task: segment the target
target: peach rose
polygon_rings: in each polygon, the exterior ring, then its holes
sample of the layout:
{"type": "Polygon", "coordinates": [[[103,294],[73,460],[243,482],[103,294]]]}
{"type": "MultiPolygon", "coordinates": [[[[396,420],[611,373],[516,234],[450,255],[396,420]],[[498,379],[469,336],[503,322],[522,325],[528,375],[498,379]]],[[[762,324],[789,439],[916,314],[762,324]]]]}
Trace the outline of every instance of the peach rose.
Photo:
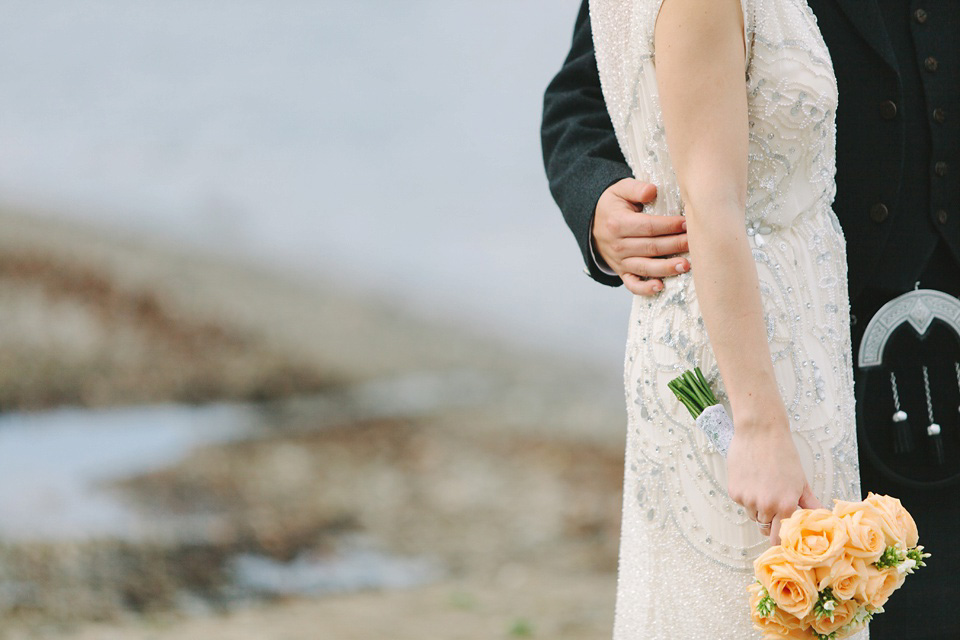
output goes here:
{"type": "Polygon", "coordinates": [[[768,548],[754,561],[754,572],[755,576],[762,586],[769,592],[771,588],[773,577],[772,567],[786,562],[781,545],[776,545],[768,548]]]}
{"type": "Polygon", "coordinates": [[[870,492],[864,502],[876,508],[882,516],[884,524],[884,532],[887,537],[887,546],[895,546],[898,542],[906,549],[914,548],[918,543],[918,531],[914,520],[898,499],[885,495],[878,495],[870,492]]]}
{"type": "Polygon", "coordinates": [[[879,510],[868,504],[857,502],[849,502],[837,500],[833,512],[844,524],[849,539],[845,547],[845,552],[850,555],[863,558],[869,563],[877,561],[883,554],[887,545],[883,525],[883,518],[879,510]]]}
{"type": "Polygon", "coordinates": [[[798,567],[809,568],[828,565],[843,553],[848,537],[845,525],[830,510],[822,509],[799,509],[781,523],[780,536],[784,557],[798,567]]]}
{"type": "Polygon", "coordinates": [[[784,612],[778,608],[773,610],[769,616],[761,617],[756,608],[762,596],[762,588],[760,584],[754,583],[747,588],[750,593],[750,605],[754,627],[764,634],[764,639],[813,640],[816,636],[797,618],[784,612]]]}
{"type": "Polygon", "coordinates": [[[774,546],[762,554],[754,563],[756,578],[776,603],[778,608],[800,619],[811,611],[818,598],[815,575],[812,570],[795,567],[784,555],[780,546],[774,546]]]}
{"type": "Polygon", "coordinates": [[[805,618],[803,622],[807,624],[816,632],[823,635],[828,635],[839,629],[853,620],[862,605],[852,600],[845,600],[836,604],[831,621],[831,616],[819,617],[813,612],[805,618]]]}
{"type": "Polygon", "coordinates": [[[919,534],[917,526],[911,514],[902,505],[898,513],[897,517],[902,526],[905,533],[905,543],[906,549],[911,549],[917,546],[919,542],[919,534]]]}
{"type": "Polygon", "coordinates": [[[872,565],[864,565],[864,579],[856,593],[855,600],[874,609],[882,607],[887,601],[892,593],[903,584],[906,574],[898,571],[896,567],[891,567],[881,570],[872,565]]]}
{"type": "Polygon", "coordinates": [[[835,596],[841,600],[848,600],[853,598],[864,579],[862,573],[866,564],[863,559],[845,554],[830,565],[814,569],[818,591],[822,591],[826,588],[831,588],[835,596]]]}

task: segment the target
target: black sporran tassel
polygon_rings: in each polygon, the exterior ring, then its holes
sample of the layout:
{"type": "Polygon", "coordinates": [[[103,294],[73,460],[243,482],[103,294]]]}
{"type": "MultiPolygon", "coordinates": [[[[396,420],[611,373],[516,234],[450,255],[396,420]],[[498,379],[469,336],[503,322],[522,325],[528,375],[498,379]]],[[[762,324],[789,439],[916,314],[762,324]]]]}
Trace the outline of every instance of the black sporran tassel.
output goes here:
{"type": "Polygon", "coordinates": [[[937,465],[941,465],[945,463],[945,458],[941,433],[941,426],[934,421],[931,393],[927,366],[923,366],[923,373],[925,393],[928,413],[930,423],[927,428],[927,433],[930,444],[931,452],[937,465]]]}
{"type": "MultiPolygon", "coordinates": [[[[959,391],[960,389],[960,362],[955,362],[955,369],[956,377],[958,388],[959,391]]],[[[958,412],[960,412],[960,406],[958,406],[958,412]]]]}
{"type": "Polygon", "coordinates": [[[892,417],[893,448],[895,453],[899,455],[907,453],[913,450],[914,446],[910,425],[907,420],[908,416],[906,412],[902,411],[900,406],[898,388],[896,382],[895,374],[890,371],[890,379],[895,408],[895,412],[892,417]]]}

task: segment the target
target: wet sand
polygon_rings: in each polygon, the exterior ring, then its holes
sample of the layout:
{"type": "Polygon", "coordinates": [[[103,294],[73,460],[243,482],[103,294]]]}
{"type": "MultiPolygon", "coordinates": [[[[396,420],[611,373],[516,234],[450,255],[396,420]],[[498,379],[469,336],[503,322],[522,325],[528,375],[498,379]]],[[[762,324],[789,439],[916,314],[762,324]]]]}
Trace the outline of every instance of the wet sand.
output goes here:
{"type": "Polygon", "coordinates": [[[113,234],[72,226],[44,216],[0,213],[0,300],[6,320],[0,347],[0,407],[6,411],[40,410],[64,404],[93,407],[171,402],[188,405],[227,401],[255,408],[260,419],[253,436],[201,446],[168,467],[113,480],[107,490],[135,507],[149,527],[139,541],[104,540],[7,542],[0,551],[1,574],[23,588],[0,597],[1,638],[266,638],[583,638],[610,637],[622,467],[622,399],[618,372],[604,372],[548,354],[526,351],[411,318],[327,284],[302,281],[113,234]],[[238,592],[229,572],[239,554],[255,555],[287,567],[299,559],[333,558],[351,545],[403,559],[425,558],[437,567],[435,575],[407,588],[371,588],[323,595],[238,592]]]}

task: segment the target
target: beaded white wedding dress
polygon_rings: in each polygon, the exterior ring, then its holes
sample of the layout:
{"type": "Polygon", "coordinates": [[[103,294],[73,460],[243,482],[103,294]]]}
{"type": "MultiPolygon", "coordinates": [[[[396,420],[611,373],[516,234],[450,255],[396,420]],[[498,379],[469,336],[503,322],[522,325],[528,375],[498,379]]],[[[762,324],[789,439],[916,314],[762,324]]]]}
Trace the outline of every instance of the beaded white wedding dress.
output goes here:
{"type": "MultiPolygon", "coordinates": [[[[750,236],[766,317],[766,331],[778,382],[805,471],[816,496],[828,506],[834,498],[860,500],[844,239],[831,205],[835,194],[835,115],[837,91],[831,60],[813,15],[804,0],[743,0],[749,128],[748,202],[743,231],[750,236]]],[[[665,289],[654,298],[634,298],[625,363],[628,427],[615,640],[741,640],[760,637],[749,617],[746,588],[752,581],[752,562],[769,544],[739,506],[727,497],[725,460],[710,445],[666,384],[684,370],[699,365],[725,405],[726,398],[699,309],[691,273],[664,279],[665,289]]],[[[665,140],[655,75],[654,27],[662,0],[590,0],[591,22],[603,93],[622,151],[638,179],[657,184],[659,196],[646,212],[666,215],[684,210],[665,140]]]]}

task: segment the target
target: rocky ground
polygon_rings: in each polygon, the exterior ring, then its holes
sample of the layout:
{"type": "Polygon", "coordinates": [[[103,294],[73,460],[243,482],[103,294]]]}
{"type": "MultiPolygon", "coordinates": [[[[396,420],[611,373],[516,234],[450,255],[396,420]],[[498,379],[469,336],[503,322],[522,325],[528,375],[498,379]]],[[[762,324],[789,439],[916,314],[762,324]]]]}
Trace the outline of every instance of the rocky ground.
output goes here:
{"type": "Polygon", "coordinates": [[[255,430],[233,440],[197,448],[171,466],[114,480],[104,489],[132,506],[152,528],[135,539],[0,540],[0,638],[145,639],[480,639],[522,637],[589,640],[610,637],[622,471],[622,419],[616,374],[598,375],[581,365],[512,349],[451,330],[404,318],[393,310],[316,283],[307,284],[219,260],[204,259],[110,234],[71,227],[41,216],[0,215],[0,412],[37,411],[63,405],[94,407],[160,403],[236,402],[257,417],[255,430]],[[254,558],[285,569],[288,584],[295,566],[329,566],[342,557],[372,558],[364,580],[294,589],[241,584],[237,559],[254,558]]]}

